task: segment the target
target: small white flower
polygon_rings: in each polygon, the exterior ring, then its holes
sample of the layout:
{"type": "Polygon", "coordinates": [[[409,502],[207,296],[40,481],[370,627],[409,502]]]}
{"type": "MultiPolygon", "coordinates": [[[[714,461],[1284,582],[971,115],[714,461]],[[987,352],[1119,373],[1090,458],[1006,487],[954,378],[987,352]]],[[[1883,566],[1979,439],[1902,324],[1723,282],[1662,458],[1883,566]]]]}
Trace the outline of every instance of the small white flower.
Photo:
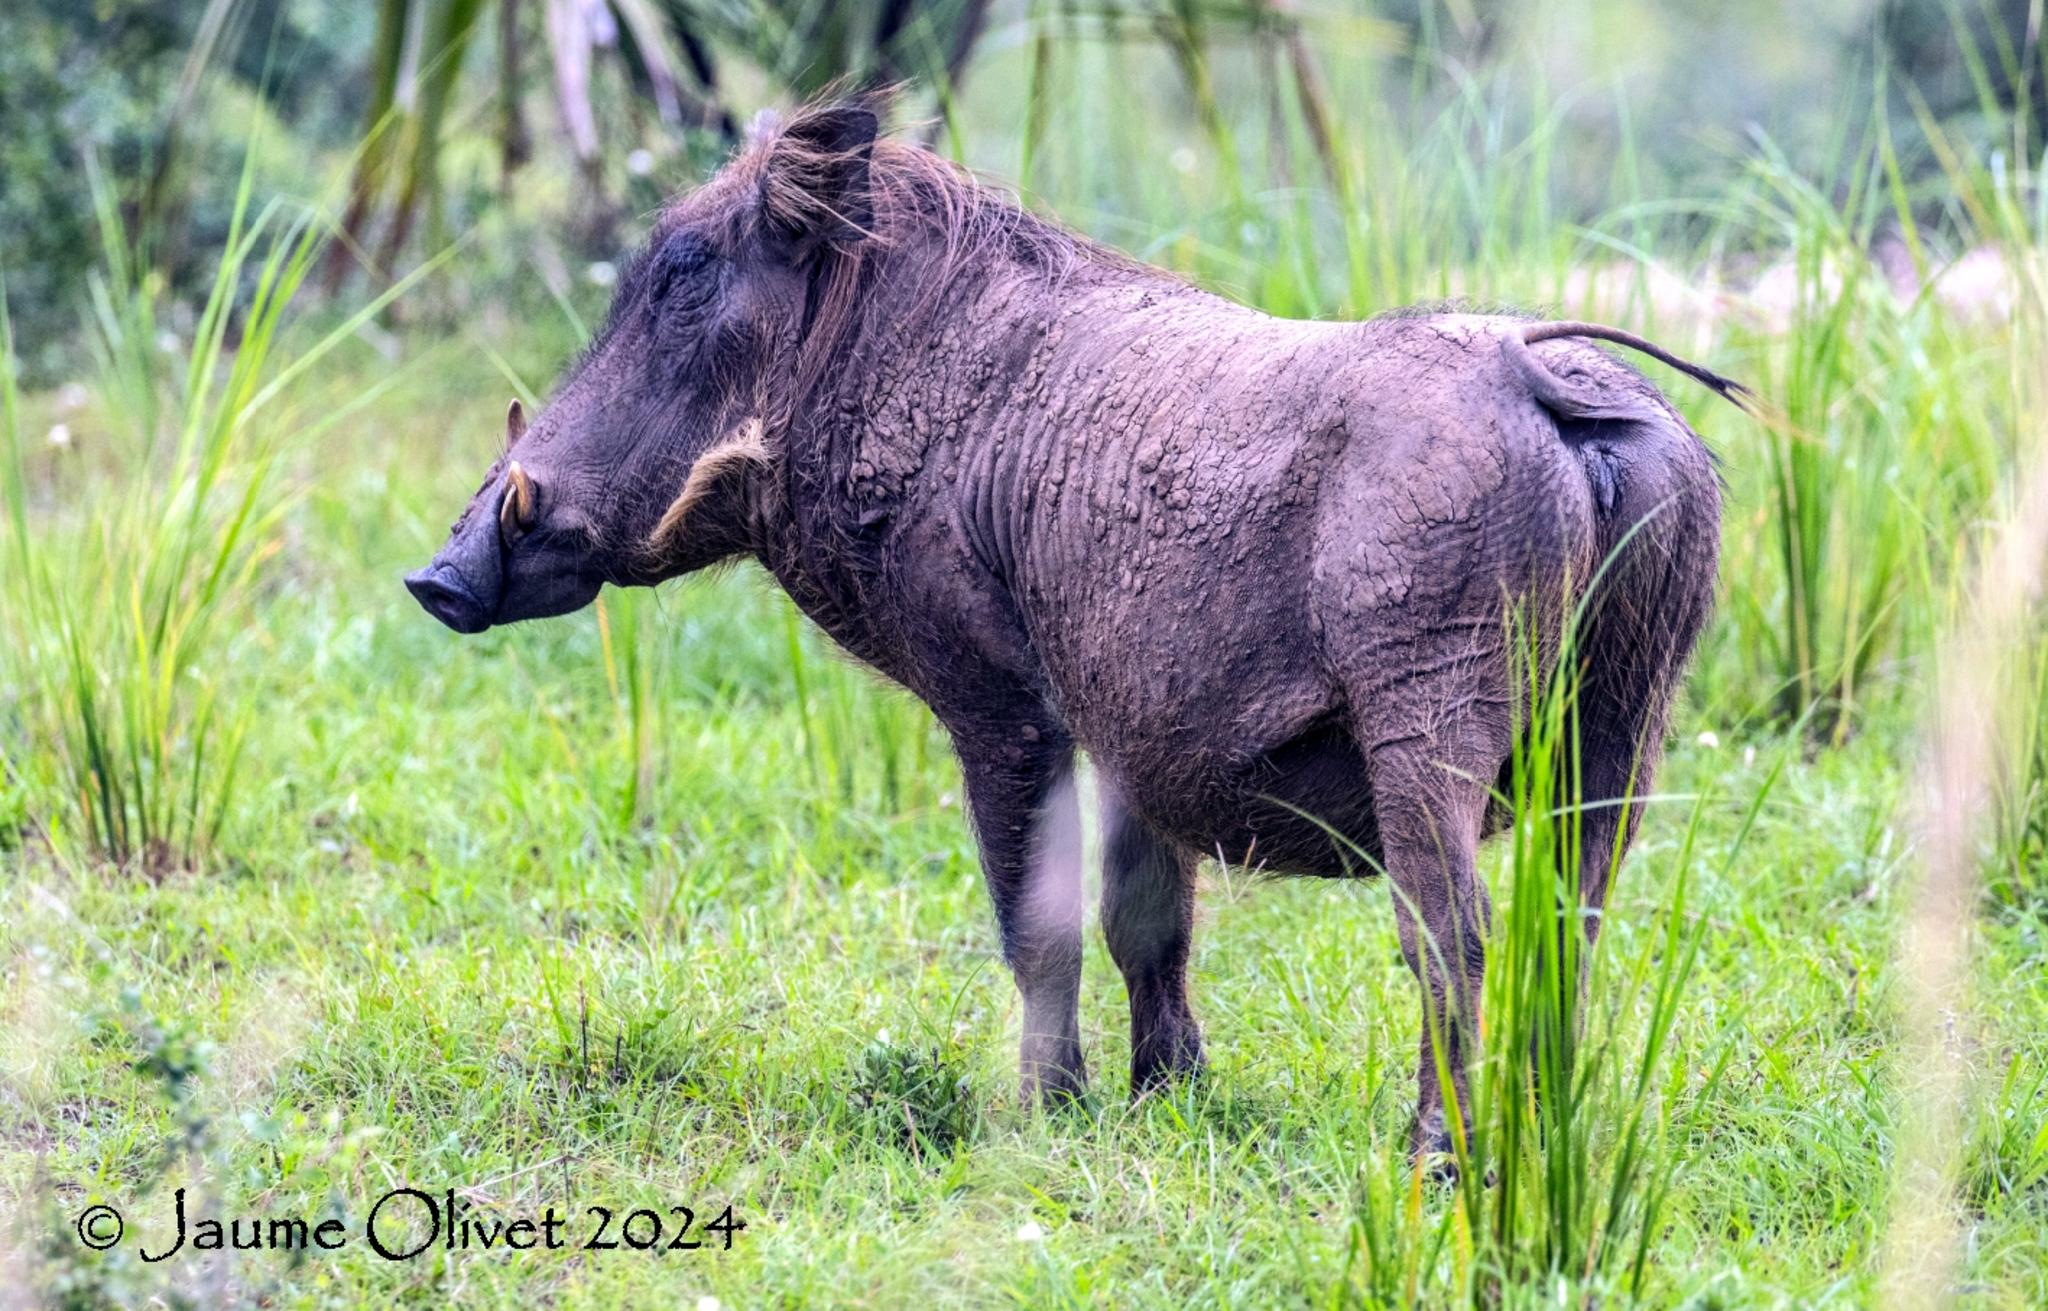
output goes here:
{"type": "Polygon", "coordinates": [[[646,177],[652,172],[655,160],[652,152],[644,148],[638,148],[628,154],[626,164],[629,173],[636,177],[646,177]]]}
{"type": "Polygon", "coordinates": [[[156,337],[156,345],[163,354],[176,354],[181,348],[181,340],[175,332],[165,329],[156,337]]]}
{"type": "Polygon", "coordinates": [[[1182,146],[1172,151],[1169,156],[1169,163],[1177,171],[1183,173],[1192,173],[1198,162],[1196,153],[1190,147],[1182,146]]]}
{"type": "Polygon", "coordinates": [[[1709,730],[1700,733],[1696,739],[1697,745],[1710,750],[1719,748],[1721,744],[1717,734],[1709,730]]]}
{"type": "Polygon", "coordinates": [[[956,800],[954,796],[951,792],[946,792],[941,795],[938,805],[942,809],[952,809],[956,804],[956,800]]]}
{"type": "Polygon", "coordinates": [[[81,383],[75,381],[67,383],[58,391],[57,402],[60,412],[71,412],[84,406],[90,397],[87,388],[81,383]]]}
{"type": "Polygon", "coordinates": [[[1745,767],[1753,766],[1756,758],[1756,750],[1754,746],[1749,746],[1745,748],[1743,755],[1743,763],[1745,767]]]}
{"type": "Polygon", "coordinates": [[[1017,1230],[1017,1241],[1027,1243],[1035,1243],[1043,1241],[1046,1233],[1041,1226],[1034,1221],[1027,1221],[1017,1230]]]}
{"type": "Polygon", "coordinates": [[[877,1031],[877,1041],[884,1044],[890,1043],[891,1039],[890,1033],[887,1028],[883,1028],[877,1031]]]}
{"type": "Polygon", "coordinates": [[[695,1304],[695,1311],[722,1311],[723,1305],[715,1295],[705,1294],[697,1298],[695,1304]]]}
{"type": "Polygon", "coordinates": [[[47,435],[47,441],[50,446],[56,448],[64,448],[69,447],[72,441],[72,432],[68,425],[60,422],[51,426],[47,435]]]}
{"type": "Polygon", "coordinates": [[[596,261],[591,263],[586,271],[586,276],[589,282],[598,287],[609,287],[616,281],[617,271],[612,263],[605,261],[596,261]]]}

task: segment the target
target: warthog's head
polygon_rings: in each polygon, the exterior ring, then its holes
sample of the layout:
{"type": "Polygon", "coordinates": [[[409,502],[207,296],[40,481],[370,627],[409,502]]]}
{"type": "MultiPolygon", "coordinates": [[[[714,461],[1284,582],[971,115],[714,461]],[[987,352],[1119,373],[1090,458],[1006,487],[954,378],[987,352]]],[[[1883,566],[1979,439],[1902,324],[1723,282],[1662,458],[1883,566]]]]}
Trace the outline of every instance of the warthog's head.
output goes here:
{"type": "Polygon", "coordinates": [[[844,318],[859,260],[846,254],[866,238],[872,219],[868,166],[877,127],[876,114],[864,105],[840,105],[806,111],[784,126],[762,128],[754,144],[705,185],[664,212],[645,247],[621,275],[606,325],[529,428],[516,401],[508,418],[508,443],[431,563],[404,581],[427,612],[459,632],[574,611],[593,601],[603,584],[649,585],[746,551],[782,436],[819,370],[820,354],[805,347],[821,319],[844,318]]]}

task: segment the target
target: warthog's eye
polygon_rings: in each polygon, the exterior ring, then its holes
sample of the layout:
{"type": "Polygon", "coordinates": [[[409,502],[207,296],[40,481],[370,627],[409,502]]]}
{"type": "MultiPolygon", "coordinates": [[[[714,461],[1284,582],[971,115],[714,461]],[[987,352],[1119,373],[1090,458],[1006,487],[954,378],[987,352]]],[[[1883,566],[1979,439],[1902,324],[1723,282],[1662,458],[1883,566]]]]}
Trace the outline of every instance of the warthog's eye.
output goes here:
{"type": "Polygon", "coordinates": [[[650,307],[661,311],[698,309],[707,303],[718,287],[714,253],[700,237],[691,232],[678,232],[665,241],[655,254],[650,281],[650,307]]]}

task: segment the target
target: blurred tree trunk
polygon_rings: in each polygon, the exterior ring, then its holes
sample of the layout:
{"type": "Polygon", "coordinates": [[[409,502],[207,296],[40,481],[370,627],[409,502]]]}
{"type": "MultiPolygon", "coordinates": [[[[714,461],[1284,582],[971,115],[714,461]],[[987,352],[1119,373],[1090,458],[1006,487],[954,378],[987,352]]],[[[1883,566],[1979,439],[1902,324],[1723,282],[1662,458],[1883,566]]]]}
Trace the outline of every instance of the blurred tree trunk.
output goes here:
{"type": "Polygon", "coordinates": [[[951,48],[948,53],[944,73],[944,94],[951,98],[964,80],[967,68],[984,27],[989,6],[988,0],[966,0],[962,13],[956,22],[951,48]]]}
{"type": "Polygon", "coordinates": [[[156,244],[155,259],[159,268],[167,268],[175,261],[183,208],[190,197],[187,188],[172,185],[182,163],[181,134],[193,110],[204,77],[222,43],[232,43],[229,27],[239,28],[246,19],[246,7],[237,0],[209,0],[189,49],[169,111],[165,115],[151,175],[131,213],[126,215],[131,233],[156,244]]]}
{"type": "Polygon", "coordinates": [[[442,194],[438,176],[441,130],[465,54],[478,24],[483,0],[442,0],[436,8],[423,50],[426,54],[409,135],[410,150],[399,193],[382,248],[381,263],[388,269],[405,245],[423,199],[432,207],[433,227],[440,228],[442,194]]]}
{"type": "MultiPolygon", "coordinates": [[[[551,53],[558,104],[571,148],[584,182],[582,197],[584,211],[579,221],[586,244],[603,245],[612,224],[612,208],[604,196],[602,163],[596,118],[591,96],[594,47],[606,40],[607,32],[592,26],[593,9],[582,0],[547,0],[547,35],[551,53]]],[[[607,20],[610,11],[601,10],[607,20]]]]}
{"type": "Polygon", "coordinates": [[[511,197],[513,174],[531,160],[532,139],[523,109],[521,68],[523,49],[519,18],[521,0],[499,0],[498,19],[499,126],[500,130],[501,197],[511,197]]]}
{"type": "Polygon", "coordinates": [[[365,232],[383,191],[398,130],[395,100],[403,56],[411,0],[380,0],[370,66],[373,84],[350,191],[337,239],[328,254],[323,288],[331,295],[336,292],[352,267],[363,260],[365,232]]]}
{"type": "Polygon", "coordinates": [[[870,85],[884,85],[893,83],[902,77],[893,47],[906,29],[915,6],[913,0],[884,0],[877,17],[873,40],[875,60],[873,69],[863,81],[870,85]]]}
{"type": "MultiPolygon", "coordinates": [[[[1327,85],[1292,0],[1264,0],[1262,6],[1277,29],[1303,123],[1342,210],[1350,209],[1350,189],[1344,163],[1339,154],[1327,85]]],[[[1277,63],[1272,75],[1277,87],[1281,75],[1277,63]]]]}
{"type": "Polygon", "coordinates": [[[703,126],[716,130],[727,144],[736,143],[740,137],[735,119],[721,97],[717,69],[709,49],[686,14],[674,13],[671,20],[685,57],[703,93],[703,126]]]}

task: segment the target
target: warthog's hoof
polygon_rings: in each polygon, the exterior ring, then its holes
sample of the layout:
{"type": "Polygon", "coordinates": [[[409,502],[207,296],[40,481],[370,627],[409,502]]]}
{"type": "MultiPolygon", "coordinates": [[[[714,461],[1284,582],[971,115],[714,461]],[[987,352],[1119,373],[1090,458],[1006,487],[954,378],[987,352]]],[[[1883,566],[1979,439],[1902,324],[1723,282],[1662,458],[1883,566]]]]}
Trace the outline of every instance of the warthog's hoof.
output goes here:
{"type": "Polygon", "coordinates": [[[1021,1086],[1022,1098],[1026,1104],[1037,1104],[1049,1109],[1080,1105],[1087,1095],[1087,1070],[1079,1048],[1077,1043],[1071,1049],[1048,1052],[1033,1060],[1028,1055],[1023,1064],[1021,1086]]]}
{"type": "Polygon", "coordinates": [[[1456,1184],[1460,1177],[1457,1156],[1445,1116],[1440,1109],[1425,1114],[1419,1113],[1411,1134],[1411,1162],[1429,1183],[1448,1186],[1456,1184]]]}
{"type": "MultiPolygon", "coordinates": [[[[1455,1186],[1462,1177],[1457,1153],[1443,1115],[1439,1112],[1417,1123],[1411,1139],[1411,1163],[1428,1183],[1449,1187],[1455,1186]]],[[[1489,1168],[1483,1178],[1484,1187],[1492,1188],[1497,1184],[1497,1175],[1489,1168]]]]}
{"type": "Polygon", "coordinates": [[[1176,1082],[1196,1079],[1206,1071],[1206,1060],[1200,1029],[1191,1023],[1154,1033],[1134,1048],[1132,1061],[1131,1090],[1133,1100],[1139,1100],[1176,1082]]]}

